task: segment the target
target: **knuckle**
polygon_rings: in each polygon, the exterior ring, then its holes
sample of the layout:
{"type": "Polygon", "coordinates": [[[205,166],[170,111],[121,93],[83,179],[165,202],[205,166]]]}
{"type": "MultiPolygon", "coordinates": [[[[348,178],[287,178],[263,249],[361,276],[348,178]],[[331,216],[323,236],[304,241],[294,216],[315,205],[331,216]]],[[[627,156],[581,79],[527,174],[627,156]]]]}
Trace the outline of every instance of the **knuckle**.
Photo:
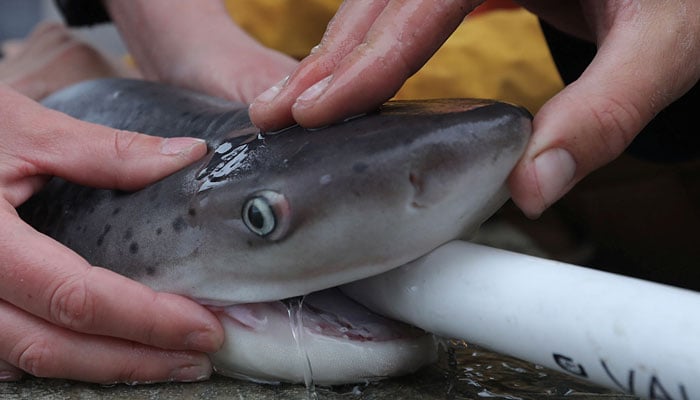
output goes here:
{"type": "Polygon", "coordinates": [[[135,363],[127,362],[122,366],[120,370],[116,375],[116,380],[129,384],[144,383],[149,383],[152,379],[146,375],[139,364],[140,363],[135,363]]]}
{"type": "Polygon", "coordinates": [[[89,288],[83,276],[79,277],[72,277],[58,283],[50,298],[50,318],[55,322],[72,330],[85,332],[90,330],[95,321],[95,314],[96,310],[93,297],[90,292],[89,288]]]}
{"type": "Polygon", "coordinates": [[[24,346],[21,346],[16,356],[16,365],[21,369],[37,377],[53,377],[57,372],[54,367],[56,355],[54,351],[54,346],[45,339],[41,338],[32,340],[24,346]]]}
{"type": "Polygon", "coordinates": [[[37,36],[47,36],[55,38],[58,41],[63,41],[67,40],[71,38],[69,31],[62,25],[58,23],[54,22],[46,22],[37,28],[36,33],[37,36]]]}
{"type": "Polygon", "coordinates": [[[100,63],[104,61],[100,53],[92,47],[86,43],[80,41],[72,40],[61,49],[61,53],[58,58],[62,61],[70,61],[72,60],[77,62],[94,63],[91,65],[97,69],[91,72],[95,73],[99,72],[100,63]]]}
{"type": "Polygon", "coordinates": [[[157,326],[153,320],[150,320],[148,324],[142,327],[141,336],[142,334],[142,342],[149,344],[156,344],[159,337],[157,330],[157,326]]]}
{"type": "Polygon", "coordinates": [[[115,156],[118,161],[124,161],[128,159],[132,149],[137,143],[139,135],[133,132],[122,130],[116,130],[114,134],[114,152],[115,156]]]}
{"type": "Polygon", "coordinates": [[[632,103],[618,101],[613,98],[606,98],[598,102],[596,108],[591,108],[591,117],[594,123],[596,138],[599,145],[598,151],[602,153],[609,158],[613,158],[619,155],[631,142],[641,128],[644,117],[638,108],[632,103]]]}
{"type": "Polygon", "coordinates": [[[130,347],[129,354],[139,355],[122,359],[112,370],[111,379],[116,382],[120,382],[129,384],[148,383],[162,380],[166,377],[156,376],[153,375],[153,365],[149,357],[149,351],[143,346],[133,342],[128,343],[130,347]]]}

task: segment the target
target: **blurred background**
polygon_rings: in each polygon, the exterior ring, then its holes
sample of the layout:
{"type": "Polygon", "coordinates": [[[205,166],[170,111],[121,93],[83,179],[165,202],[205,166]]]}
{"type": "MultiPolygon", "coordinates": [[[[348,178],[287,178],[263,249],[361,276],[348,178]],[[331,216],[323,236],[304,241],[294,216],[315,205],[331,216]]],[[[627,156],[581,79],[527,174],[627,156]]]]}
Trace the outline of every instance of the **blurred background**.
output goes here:
{"type": "Polygon", "coordinates": [[[31,28],[41,17],[41,11],[42,5],[40,0],[3,0],[0,4],[0,41],[15,38],[22,38],[29,32],[31,28]]]}
{"type": "MultiPolygon", "coordinates": [[[[38,22],[46,20],[57,21],[62,21],[53,0],[0,0],[0,42],[11,39],[20,39],[26,37],[38,22]]],[[[120,56],[126,53],[125,48],[113,26],[109,25],[101,25],[94,27],[78,29],[76,33],[81,39],[97,47],[108,54],[120,56]]]]}

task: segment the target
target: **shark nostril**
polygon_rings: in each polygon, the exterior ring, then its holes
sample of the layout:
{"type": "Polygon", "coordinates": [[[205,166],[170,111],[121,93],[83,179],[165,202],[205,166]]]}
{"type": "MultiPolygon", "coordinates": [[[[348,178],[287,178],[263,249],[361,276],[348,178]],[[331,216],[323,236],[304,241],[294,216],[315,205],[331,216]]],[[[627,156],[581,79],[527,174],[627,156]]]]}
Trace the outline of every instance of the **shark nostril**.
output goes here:
{"type": "Polygon", "coordinates": [[[409,171],[409,181],[414,188],[413,199],[410,205],[415,208],[423,208],[426,206],[416,200],[420,197],[424,190],[424,181],[418,173],[414,171],[409,171]]]}
{"type": "Polygon", "coordinates": [[[423,183],[419,176],[416,172],[412,171],[409,174],[409,180],[412,185],[413,186],[416,193],[420,193],[422,191],[422,187],[423,183]]]}

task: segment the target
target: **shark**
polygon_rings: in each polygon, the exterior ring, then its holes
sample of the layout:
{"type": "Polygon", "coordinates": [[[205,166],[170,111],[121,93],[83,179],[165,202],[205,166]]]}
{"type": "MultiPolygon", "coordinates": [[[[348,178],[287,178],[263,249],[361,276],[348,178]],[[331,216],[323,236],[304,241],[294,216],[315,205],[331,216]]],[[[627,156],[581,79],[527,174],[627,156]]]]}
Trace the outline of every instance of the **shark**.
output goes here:
{"type": "Polygon", "coordinates": [[[379,110],[316,130],[295,126],[276,132],[260,132],[249,119],[246,105],[167,85],[145,81],[112,78],[83,82],[56,92],[43,101],[44,105],[79,119],[116,128],[163,136],[194,136],[206,139],[209,151],[203,159],[137,192],[88,188],[53,177],[44,189],[19,208],[20,215],[32,226],[77,252],[92,264],[104,267],[161,291],[184,295],[210,308],[220,320],[227,336],[222,349],[210,355],[217,373],[262,382],[305,382],[311,370],[314,382],[327,385],[361,382],[410,373],[436,359],[438,343],[432,333],[383,317],[345,296],[337,287],[397,268],[456,238],[467,238],[509,198],[504,182],[523,151],[531,132],[531,116],[524,108],[496,101],[468,99],[442,99],[386,102],[379,110]]]}

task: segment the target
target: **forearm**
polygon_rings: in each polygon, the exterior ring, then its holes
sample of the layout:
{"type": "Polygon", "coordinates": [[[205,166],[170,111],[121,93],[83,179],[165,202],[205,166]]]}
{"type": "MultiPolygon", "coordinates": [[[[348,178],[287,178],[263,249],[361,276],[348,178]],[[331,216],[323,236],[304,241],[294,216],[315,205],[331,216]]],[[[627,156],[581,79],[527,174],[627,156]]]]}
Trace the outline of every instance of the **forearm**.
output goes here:
{"type": "Polygon", "coordinates": [[[178,1],[168,0],[136,0],[132,1],[112,0],[104,0],[104,4],[142,72],[148,78],[169,81],[177,80],[180,63],[190,61],[194,57],[200,56],[199,49],[216,42],[223,42],[241,49],[257,43],[231,21],[221,0],[178,1]]]}
{"type": "Polygon", "coordinates": [[[249,36],[231,20],[221,0],[135,0],[131,1],[115,0],[104,0],[104,4],[126,43],[140,70],[145,78],[185,87],[236,101],[249,102],[265,89],[291,72],[296,65],[294,60],[280,53],[266,48],[249,36]]]}

